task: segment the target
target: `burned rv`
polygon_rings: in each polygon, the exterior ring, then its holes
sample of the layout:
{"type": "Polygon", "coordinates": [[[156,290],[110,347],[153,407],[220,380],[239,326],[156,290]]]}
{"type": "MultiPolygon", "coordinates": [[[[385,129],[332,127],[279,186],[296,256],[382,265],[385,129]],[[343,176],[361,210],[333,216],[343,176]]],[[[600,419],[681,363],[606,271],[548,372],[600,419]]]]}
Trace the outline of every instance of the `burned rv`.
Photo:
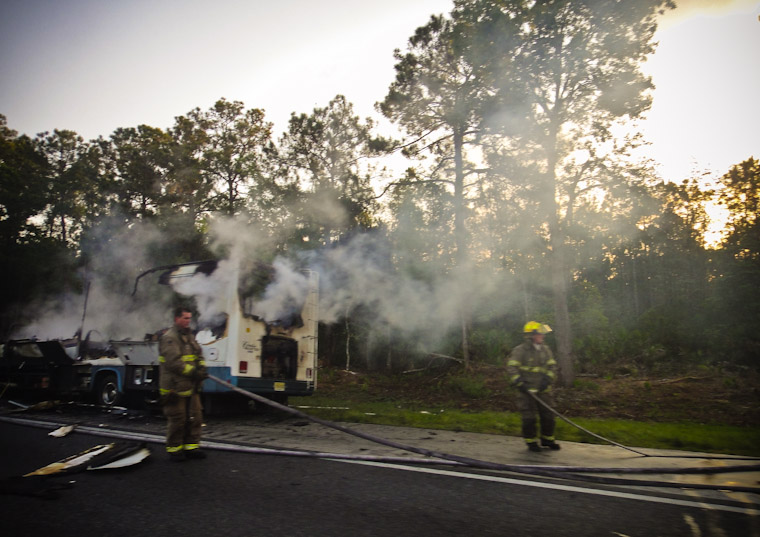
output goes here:
{"type": "Polygon", "coordinates": [[[0,381],[5,389],[10,388],[12,393],[20,392],[39,397],[59,398],[85,396],[102,405],[111,406],[124,402],[126,394],[144,400],[155,401],[158,382],[157,344],[146,346],[128,341],[92,342],[75,337],[70,339],[41,341],[33,339],[10,340],[4,344],[0,359],[0,381]]]}
{"type": "MultiPolygon", "coordinates": [[[[289,395],[311,395],[317,386],[318,274],[312,271],[302,271],[303,295],[298,303],[293,303],[287,314],[272,320],[255,315],[251,307],[273,279],[273,269],[262,265],[241,277],[235,270],[226,275],[217,301],[221,306],[212,321],[198,327],[196,338],[201,346],[209,373],[243,389],[286,403],[289,395]]],[[[127,400],[156,401],[159,383],[158,342],[161,331],[139,340],[111,340],[100,344],[84,339],[42,341],[30,340],[13,340],[5,343],[0,360],[0,383],[22,390],[41,390],[53,395],[88,395],[99,404],[112,406],[127,400]]],[[[221,266],[216,260],[155,267],[141,274],[135,282],[135,293],[140,279],[152,274],[158,274],[157,282],[175,287],[178,283],[195,278],[212,277],[221,266]]],[[[207,379],[203,387],[204,398],[208,407],[225,407],[222,403],[240,397],[230,390],[207,379]]]]}

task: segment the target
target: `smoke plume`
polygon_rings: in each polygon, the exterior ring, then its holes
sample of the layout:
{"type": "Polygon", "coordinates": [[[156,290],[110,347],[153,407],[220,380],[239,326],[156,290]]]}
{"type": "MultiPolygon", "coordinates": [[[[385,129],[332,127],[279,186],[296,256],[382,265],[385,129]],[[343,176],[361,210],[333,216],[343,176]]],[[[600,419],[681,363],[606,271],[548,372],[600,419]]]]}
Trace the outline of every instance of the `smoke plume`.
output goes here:
{"type": "MultiPolygon", "coordinates": [[[[389,328],[399,334],[412,335],[419,344],[433,348],[462,318],[462,305],[475,304],[497,292],[497,283],[466,268],[421,279],[406,275],[393,266],[390,241],[381,233],[362,233],[337,244],[295,255],[278,257],[268,264],[271,283],[252,298],[252,304],[243,304],[246,311],[270,322],[284,319],[300,310],[308,293],[308,278],[303,269],[315,270],[319,275],[320,289],[319,320],[325,323],[339,322],[359,310],[380,329],[389,328]]],[[[158,264],[150,255],[167,242],[160,231],[148,223],[135,224],[126,229],[104,223],[92,239],[96,244],[84,277],[90,283],[83,333],[93,332],[97,339],[139,339],[171,324],[172,291],[194,299],[198,311],[197,326],[208,326],[218,322],[228,306],[229,289],[236,290],[240,277],[263,267],[261,262],[272,250],[272,238],[256,230],[249,222],[234,218],[216,218],[210,226],[211,247],[220,260],[212,274],[200,273],[174,281],[171,288],[157,283],[158,271],[141,278],[136,294],[132,295],[135,277],[158,264]]],[[[39,307],[39,319],[13,336],[52,339],[72,337],[81,325],[85,295],[67,294],[39,307]]]]}

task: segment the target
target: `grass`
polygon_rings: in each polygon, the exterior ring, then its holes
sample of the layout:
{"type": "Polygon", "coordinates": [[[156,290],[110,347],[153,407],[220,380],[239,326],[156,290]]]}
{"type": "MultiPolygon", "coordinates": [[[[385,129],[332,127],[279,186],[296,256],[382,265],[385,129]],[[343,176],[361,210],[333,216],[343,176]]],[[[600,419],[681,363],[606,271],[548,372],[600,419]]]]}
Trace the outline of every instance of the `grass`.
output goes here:
{"type": "MultiPolygon", "coordinates": [[[[447,408],[427,408],[412,404],[389,401],[373,402],[315,394],[309,397],[290,397],[290,407],[306,406],[310,408],[299,408],[302,412],[326,420],[353,423],[364,423],[514,436],[520,436],[520,417],[518,413],[489,411],[471,412],[447,408]]],[[[710,425],[682,422],[672,423],[631,421],[612,419],[579,419],[572,419],[577,424],[601,436],[630,447],[680,450],[748,456],[760,456],[760,427],[741,427],[725,425],[710,425]]],[[[603,442],[558,419],[556,437],[561,440],[599,444],[603,442]]]]}

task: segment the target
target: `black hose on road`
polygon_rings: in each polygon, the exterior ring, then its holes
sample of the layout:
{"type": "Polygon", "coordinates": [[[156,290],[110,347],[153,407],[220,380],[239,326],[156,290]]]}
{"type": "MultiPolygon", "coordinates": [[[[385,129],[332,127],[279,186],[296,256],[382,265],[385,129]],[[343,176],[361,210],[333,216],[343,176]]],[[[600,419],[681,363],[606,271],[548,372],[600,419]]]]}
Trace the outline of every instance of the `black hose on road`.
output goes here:
{"type": "MultiPolygon", "coordinates": [[[[531,465],[515,465],[496,463],[411,446],[378,437],[309,415],[261,396],[242,389],[214,376],[208,378],[227,388],[256,401],[315,423],[376,443],[397,449],[423,455],[433,459],[418,459],[414,458],[356,455],[243,446],[203,440],[201,445],[212,449],[270,455],[279,455],[344,460],[415,464],[441,464],[466,466],[475,468],[562,479],[568,479],[613,485],[626,485],[745,492],[759,494],[760,488],[729,485],[690,484],[632,479],[614,478],[582,474],[601,474],[605,473],[630,474],[710,474],[760,471],[760,465],[700,468],[607,468],[531,465]]],[[[89,434],[162,444],[165,440],[163,436],[139,433],[112,431],[91,427],[77,427],[78,431],[89,434]]],[[[51,422],[23,420],[26,424],[38,427],[50,427],[51,422]]],[[[21,420],[0,416],[0,421],[20,424],[21,420]]]]}
{"type": "Polygon", "coordinates": [[[667,482],[626,479],[582,475],[578,473],[684,474],[704,474],[760,471],[760,465],[746,465],[730,467],[695,468],[608,468],[531,466],[502,464],[449,454],[403,444],[349,428],[336,423],[311,416],[300,411],[240,388],[213,375],[209,375],[210,379],[227,388],[254,400],[309,421],[376,443],[397,449],[457,463],[476,468],[491,470],[505,471],[556,478],[582,480],[605,484],[618,484],[701,489],[712,490],[728,490],[738,492],[760,493],[760,488],[725,485],[683,484],[667,482]]]}

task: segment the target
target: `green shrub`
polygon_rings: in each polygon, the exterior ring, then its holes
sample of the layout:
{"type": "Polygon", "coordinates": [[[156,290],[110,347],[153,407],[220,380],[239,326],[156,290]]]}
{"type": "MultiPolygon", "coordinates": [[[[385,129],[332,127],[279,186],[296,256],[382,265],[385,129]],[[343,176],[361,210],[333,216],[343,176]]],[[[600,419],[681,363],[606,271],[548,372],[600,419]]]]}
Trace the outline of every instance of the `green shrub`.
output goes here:
{"type": "Polygon", "coordinates": [[[573,382],[573,387],[581,391],[594,392],[598,392],[600,389],[600,385],[595,382],[583,379],[575,379],[573,382]]]}
{"type": "Polygon", "coordinates": [[[470,342],[472,353],[480,361],[492,364],[499,364],[503,362],[510,349],[513,345],[513,336],[501,328],[489,327],[487,328],[474,329],[470,335],[470,342]]]}
{"type": "Polygon", "coordinates": [[[475,399],[485,398],[491,395],[491,391],[486,388],[482,379],[474,378],[466,376],[456,376],[450,378],[446,383],[446,388],[475,399]]]}

